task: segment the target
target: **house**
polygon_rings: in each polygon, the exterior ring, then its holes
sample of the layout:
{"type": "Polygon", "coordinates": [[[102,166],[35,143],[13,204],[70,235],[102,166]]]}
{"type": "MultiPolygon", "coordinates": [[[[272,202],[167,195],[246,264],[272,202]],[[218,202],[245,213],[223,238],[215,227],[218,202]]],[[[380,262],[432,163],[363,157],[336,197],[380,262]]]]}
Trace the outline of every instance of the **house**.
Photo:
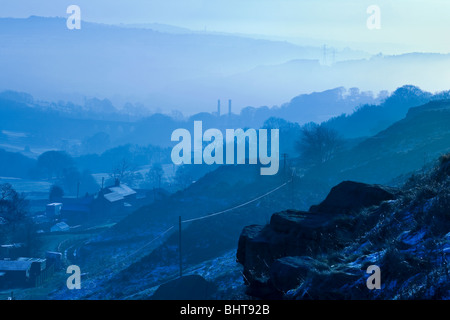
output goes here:
{"type": "Polygon", "coordinates": [[[24,287],[29,285],[31,273],[31,269],[32,263],[26,261],[6,260],[0,260],[0,272],[2,275],[0,278],[0,287],[4,288],[7,287],[24,287]]]}
{"type": "Polygon", "coordinates": [[[0,259],[14,259],[20,256],[22,256],[26,253],[27,249],[24,243],[14,243],[10,244],[6,244],[0,245],[0,259]]]}
{"type": "Polygon", "coordinates": [[[47,266],[53,266],[55,270],[57,270],[61,269],[62,265],[62,254],[59,252],[55,252],[47,251],[46,254],[47,266]]]}
{"type": "Polygon", "coordinates": [[[68,224],[64,222],[60,222],[51,227],[50,231],[53,232],[63,232],[70,231],[70,228],[68,224]]]}
{"type": "Polygon", "coordinates": [[[89,219],[92,213],[92,208],[94,200],[94,196],[88,196],[90,195],[80,198],[65,198],[61,200],[63,205],[61,211],[61,218],[65,219],[71,224],[85,224],[89,219]]]}
{"type": "Polygon", "coordinates": [[[0,260],[0,288],[30,287],[40,285],[48,276],[51,270],[47,270],[45,259],[31,258],[19,258],[16,260],[0,260]]]}
{"type": "Polygon", "coordinates": [[[121,183],[117,180],[113,186],[102,189],[99,193],[96,201],[94,210],[100,214],[105,214],[109,216],[120,216],[133,210],[133,206],[136,202],[137,192],[125,184],[121,183]]]}
{"type": "Polygon", "coordinates": [[[49,217],[57,217],[61,215],[62,203],[51,203],[46,205],[46,215],[49,217]]]}
{"type": "Polygon", "coordinates": [[[131,200],[136,198],[136,196],[137,192],[125,184],[121,184],[117,182],[116,182],[115,186],[106,188],[106,192],[103,195],[105,199],[112,203],[119,201],[123,202],[131,200]]]}
{"type": "Polygon", "coordinates": [[[46,259],[34,258],[24,257],[20,257],[15,261],[24,261],[32,263],[32,267],[35,268],[39,268],[39,270],[34,270],[38,273],[40,273],[46,269],[46,259]]]}

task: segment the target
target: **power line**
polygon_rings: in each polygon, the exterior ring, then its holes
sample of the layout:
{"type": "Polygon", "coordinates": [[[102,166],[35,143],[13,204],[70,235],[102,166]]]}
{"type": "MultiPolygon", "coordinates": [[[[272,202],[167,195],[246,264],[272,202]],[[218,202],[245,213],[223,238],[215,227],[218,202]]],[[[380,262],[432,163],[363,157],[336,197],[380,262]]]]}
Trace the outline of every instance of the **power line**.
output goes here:
{"type": "Polygon", "coordinates": [[[204,219],[219,215],[239,208],[245,206],[258,200],[269,195],[274,192],[280,189],[292,181],[292,179],[291,179],[274,189],[264,194],[244,203],[228,209],[214,213],[204,216],[186,220],[180,222],[185,223],[186,223],[204,219]]]}
{"type": "Polygon", "coordinates": [[[151,244],[155,241],[161,238],[167,233],[175,227],[176,226],[172,226],[166,230],[156,237],[135,251],[121,259],[114,265],[116,265],[126,259],[134,255],[143,249],[151,244]]]}
{"type": "MultiPolygon", "coordinates": [[[[293,176],[290,180],[258,197],[228,209],[213,213],[200,217],[192,219],[185,220],[181,220],[181,217],[179,217],[179,242],[180,248],[179,246],[180,264],[180,277],[182,274],[182,265],[181,260],[182,262],[181,249],[181,224],[205,219],[238,209],[239,208],[243,207],[261,199],[273,193],[282,188],[288,184],[293,181],[293,176]]],[[[167,229],[135,251],[116,262],[113,266],[116,266],[123,261],[136,254],[157,240],[161,238],[170,231],[176,227],[173,225],[167,229]]]]}
{"type": "MultiPolygon", "coordinates": [[[[273,193],[282,188],[294,180],[292,179],[275,188],[269,191],[264,194],[246,202],[233,207],[228,209],[213,213],[201,217],[185,220],[179,221],[179,223],[187,223],[191,222],[205,219],[235,210],[244,206],[248,205],[265,197],[273,193]]],[[[116,263],[118,263],[134,255],[140,251],[148,246],[155,241],[163,237],[167,233],[175,227],[175,224],[169,228],[153,239],[144,245],[140,248],[123,258],[116,263]]]]}

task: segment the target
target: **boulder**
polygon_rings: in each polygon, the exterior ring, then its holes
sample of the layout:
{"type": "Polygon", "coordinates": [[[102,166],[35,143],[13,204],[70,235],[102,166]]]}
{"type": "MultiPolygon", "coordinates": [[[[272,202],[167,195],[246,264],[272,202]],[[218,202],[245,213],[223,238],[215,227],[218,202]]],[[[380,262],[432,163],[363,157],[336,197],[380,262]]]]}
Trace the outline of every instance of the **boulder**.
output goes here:
{"type": "Polygon", "coordinates": [[[247,249],[247,244],[257,236],[258,236],[263,228],[263,226],[257,225],[249,225],[251,226],[246,226],[241,233],[238,244],[238,248],[236,257],[238,262],[244,265],[246,261],[245,260],[247,249]]]}
{"type": "MultiPolygon", "coordinates": [[[[308,233],[314,232],[313,230],[323,227],[328,224],[331,218],[327,216],[312,214],[309,212],[290,210],[288,210],[273,214],[270,221],[270,226],[275,232],[284,233],[296,233],[303,232],[308,239],[308,233]]],[[[313,239],[311,235],[309,237],[313,239]]]]}
{"type": "Polygon", "coordinates": [[[249,226],[243,229],[239,241],[237,255],[237,261],[243,265],[244,280],[248,286],[248,294],[257,297],[274,297],[298,286],[301,280],[309,273],[313,273],[312,280],[316,277],[330,279],[336,283],[340,283],[342,279],[347,280],[354,279],[354,275],[345,272],[329,271],[326,266],[311,258],[319,254],[333,253],[346,247],[357,237],[367,232],[377,220],[368,220],[363,223],[359,220],[357,213],[363,208],[379,205],[384,201],[397,199],[400,193],[397,189],[375,185],[346,181],[333,188],[323,202],[316,206],[312,206],[308,212],[291,210],[284,211],[273,214],[269,224],[265,226],[249,226]]]}
{"type": "Polygon", "coordinates": [[[325,200],[318,205],[312,206],[309,211],[313,213],[334,214],[347,214],[355,212],[367,207],[378,205],[384,201],[396,199],[400,192],[398,189],[377,185],[373,185],[350,181],[345,181],[332,188],[325,200]]]}

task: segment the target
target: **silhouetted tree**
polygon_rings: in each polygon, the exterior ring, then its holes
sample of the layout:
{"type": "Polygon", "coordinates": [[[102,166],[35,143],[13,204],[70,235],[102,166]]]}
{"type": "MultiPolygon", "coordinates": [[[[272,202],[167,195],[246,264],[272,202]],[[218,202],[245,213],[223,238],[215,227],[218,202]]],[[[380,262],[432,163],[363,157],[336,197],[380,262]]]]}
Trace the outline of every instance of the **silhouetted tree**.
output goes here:
{"type": "Polygon", "coordinates": [[[136,180],[138,180],[143,179],[142,175],[138,172],[136,172],[136,166],[130,162],[127,158],[122,158],[122,160],[121,160],[115,164],[113,168],[112,173],[110,173],[110,177],[112,181],[118,181],[131,184],[136,180]]]}
{"type": "Polygon", "coordinates": [[[161,184],[163,176],[164,176],[164,172],[160,163],[154,163],[148,173],[147,172],[146,177],[151,186],[161,188],[161,184]]]}
{"type": "Polygon", "coordinates": [[[36,236],[36,224],[28,217],[27,217],[28,203],[23,194],[19,194],[10,184],[0,184],[0,241],[10,243],[24,243],[26,248],[26,254],[32,257],[39,245],[39,241],[36,236]]]}
{"type": "Polygon", "coordinates": [[[60,151],[47,151],[39,156],[37,165],[39,169],[46,173],[49,180],[53,178],[56,175],[57,178],[61,178],[63,171],[68,168],[73,166],[73,159],[66,152],[60,151]]]}
{"type": "Polygon", "coordinates": [[[64,191],[63,190],[60,186],[56,185],[52,185],[50,189],[49,196],[49,200],[52,202],[56,200],[62,199],[64,195],[64,191]]]}
{"type": "Polygon", "coordinates": [[[342,141],[339,136],[338,132],[332,129],[312,123],[304,126],[301,132],[301,137],[296,146],[301,156],[305,162],[313,164],[322,163],[332,158],[342,144],[342,141]]]}
{"type": "Polygon", "coordinates": [[[70,167],[65,169],[59,182],[69,194],[75,195],[78,191],[80,195],[87,193],[91,193],[95,192],[99,190],[99,186],[89,171],[85,170],[81,172],[75,167],[70,167]]]}
{"type": "Polygon", "coordinates": [[[25,220],[26,216],[28,202],[23,195],[18,193],[10,184],[6,183],[0,185],[0,216],[5,223],[10,226],[12,231],[14,232],[17,226],[25,220]]]}
{"type": "Polygon", "coordinates": [[[174,179],[179,188],[183,189],[189,186],[193,182],[193,178],[191,173],[186,165],[185,165],[178,167],[178,168],[175,174],[175,178],[174,179]]]}

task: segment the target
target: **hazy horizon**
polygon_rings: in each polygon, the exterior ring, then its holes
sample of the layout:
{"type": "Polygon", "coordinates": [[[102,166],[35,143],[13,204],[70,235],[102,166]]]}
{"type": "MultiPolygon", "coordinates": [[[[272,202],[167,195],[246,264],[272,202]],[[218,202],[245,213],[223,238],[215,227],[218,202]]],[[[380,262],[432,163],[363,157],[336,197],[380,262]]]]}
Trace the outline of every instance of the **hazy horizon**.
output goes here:
{"type": "MultiPolygon", "coordinates": [[[[147,109],[164,111],[179,110],[188,115],[204,111],[214,113],[218,99],[233,99],[233,111],[238,112],[247,106],[280,106],[298,95],[342,87],[349,89],[353,87],[376,93],[385,90],[392,91],[409,83],[431,92],[450,89],[449,77],[444,72],[450,62],[450,55],[407,53],[450,53],[450,43],[444,41],[449,26],[445,14],[450,5],[440,0],[434,0],[424,4],[419,1],[407,2],[403,0],[393,3],[383,0],[376,3],[381,11],[381,29],[368,30],[367,21],[371,14],[366,11],[374,3],[366,1],[300,1],[285,0],[279,1],[230,1],[176,0],[144,2],[140,1],[67,1],[45,0],[38,2],[27,0],[16,3],[0,0],[2,7],[0,17],[22,19],[32,16],[62,18],[58,23],[50,19],[11,21],[3,19],[0,34],[4,47],[0,55],[0,64],[5,75],[0,81],[0,91],[11,90],[27,92],[40,99],[51,101],[60,100],[82,102],[85,97],[107,98],[120,107],[129,102],[143,104],[147,109]],[[67,30],[64,19],[68,18],[67,7],[74,3],[81,8],[81,30],[67,30]],[[128,29],[125,25],[155,28],[160,34],[147,30],[128,29]],[[122,30],[117,32],[108,25],[122,26],[122,30]]],[[[335,110],[330,106],[330,115],[339,114],[343,110],[335,110]]]]}
{"type": "Polygon", "coordinates": [[[19,3],[0,1],[2,9],[0,17],[25,18],[33,15],[48,17],[66,17],[66,8],[72,4],[79,5],[82,11],[82,20],[99,23],[112,24],[134,24],[157,23],[171,25],[198,31],[222,32],[264,36],[289,40],[295,43],[311,41],[318,41],[340,46],[346,45],[352,48],[373,53],[382,52],[386,54],[396,54],[410,52],[427,52],[446,53],[450,52],[450,43],[443,41],[450,28],[446,13],[450,10],[450,3],[442,0],[434,0],[425,2],[400,0],[395,2],[384,0],[376,1],[343,1],[337,2],[329,0],[319,1],[295,1],[291,0],[273,1],[268,0],[228,1],[221,0],[212,2],[203,0],[159,0],[150,2],[121,0],[112,2],[103,0],[92,1],[80,0],[75,3],[71,1],[42,0],[38,2],[31,0],[24,0],[19,3]],[[370,5],[379,5],[381,12],[381,30],[370,30],[365,26],[369,15],[366,11],[370,5]]]}

